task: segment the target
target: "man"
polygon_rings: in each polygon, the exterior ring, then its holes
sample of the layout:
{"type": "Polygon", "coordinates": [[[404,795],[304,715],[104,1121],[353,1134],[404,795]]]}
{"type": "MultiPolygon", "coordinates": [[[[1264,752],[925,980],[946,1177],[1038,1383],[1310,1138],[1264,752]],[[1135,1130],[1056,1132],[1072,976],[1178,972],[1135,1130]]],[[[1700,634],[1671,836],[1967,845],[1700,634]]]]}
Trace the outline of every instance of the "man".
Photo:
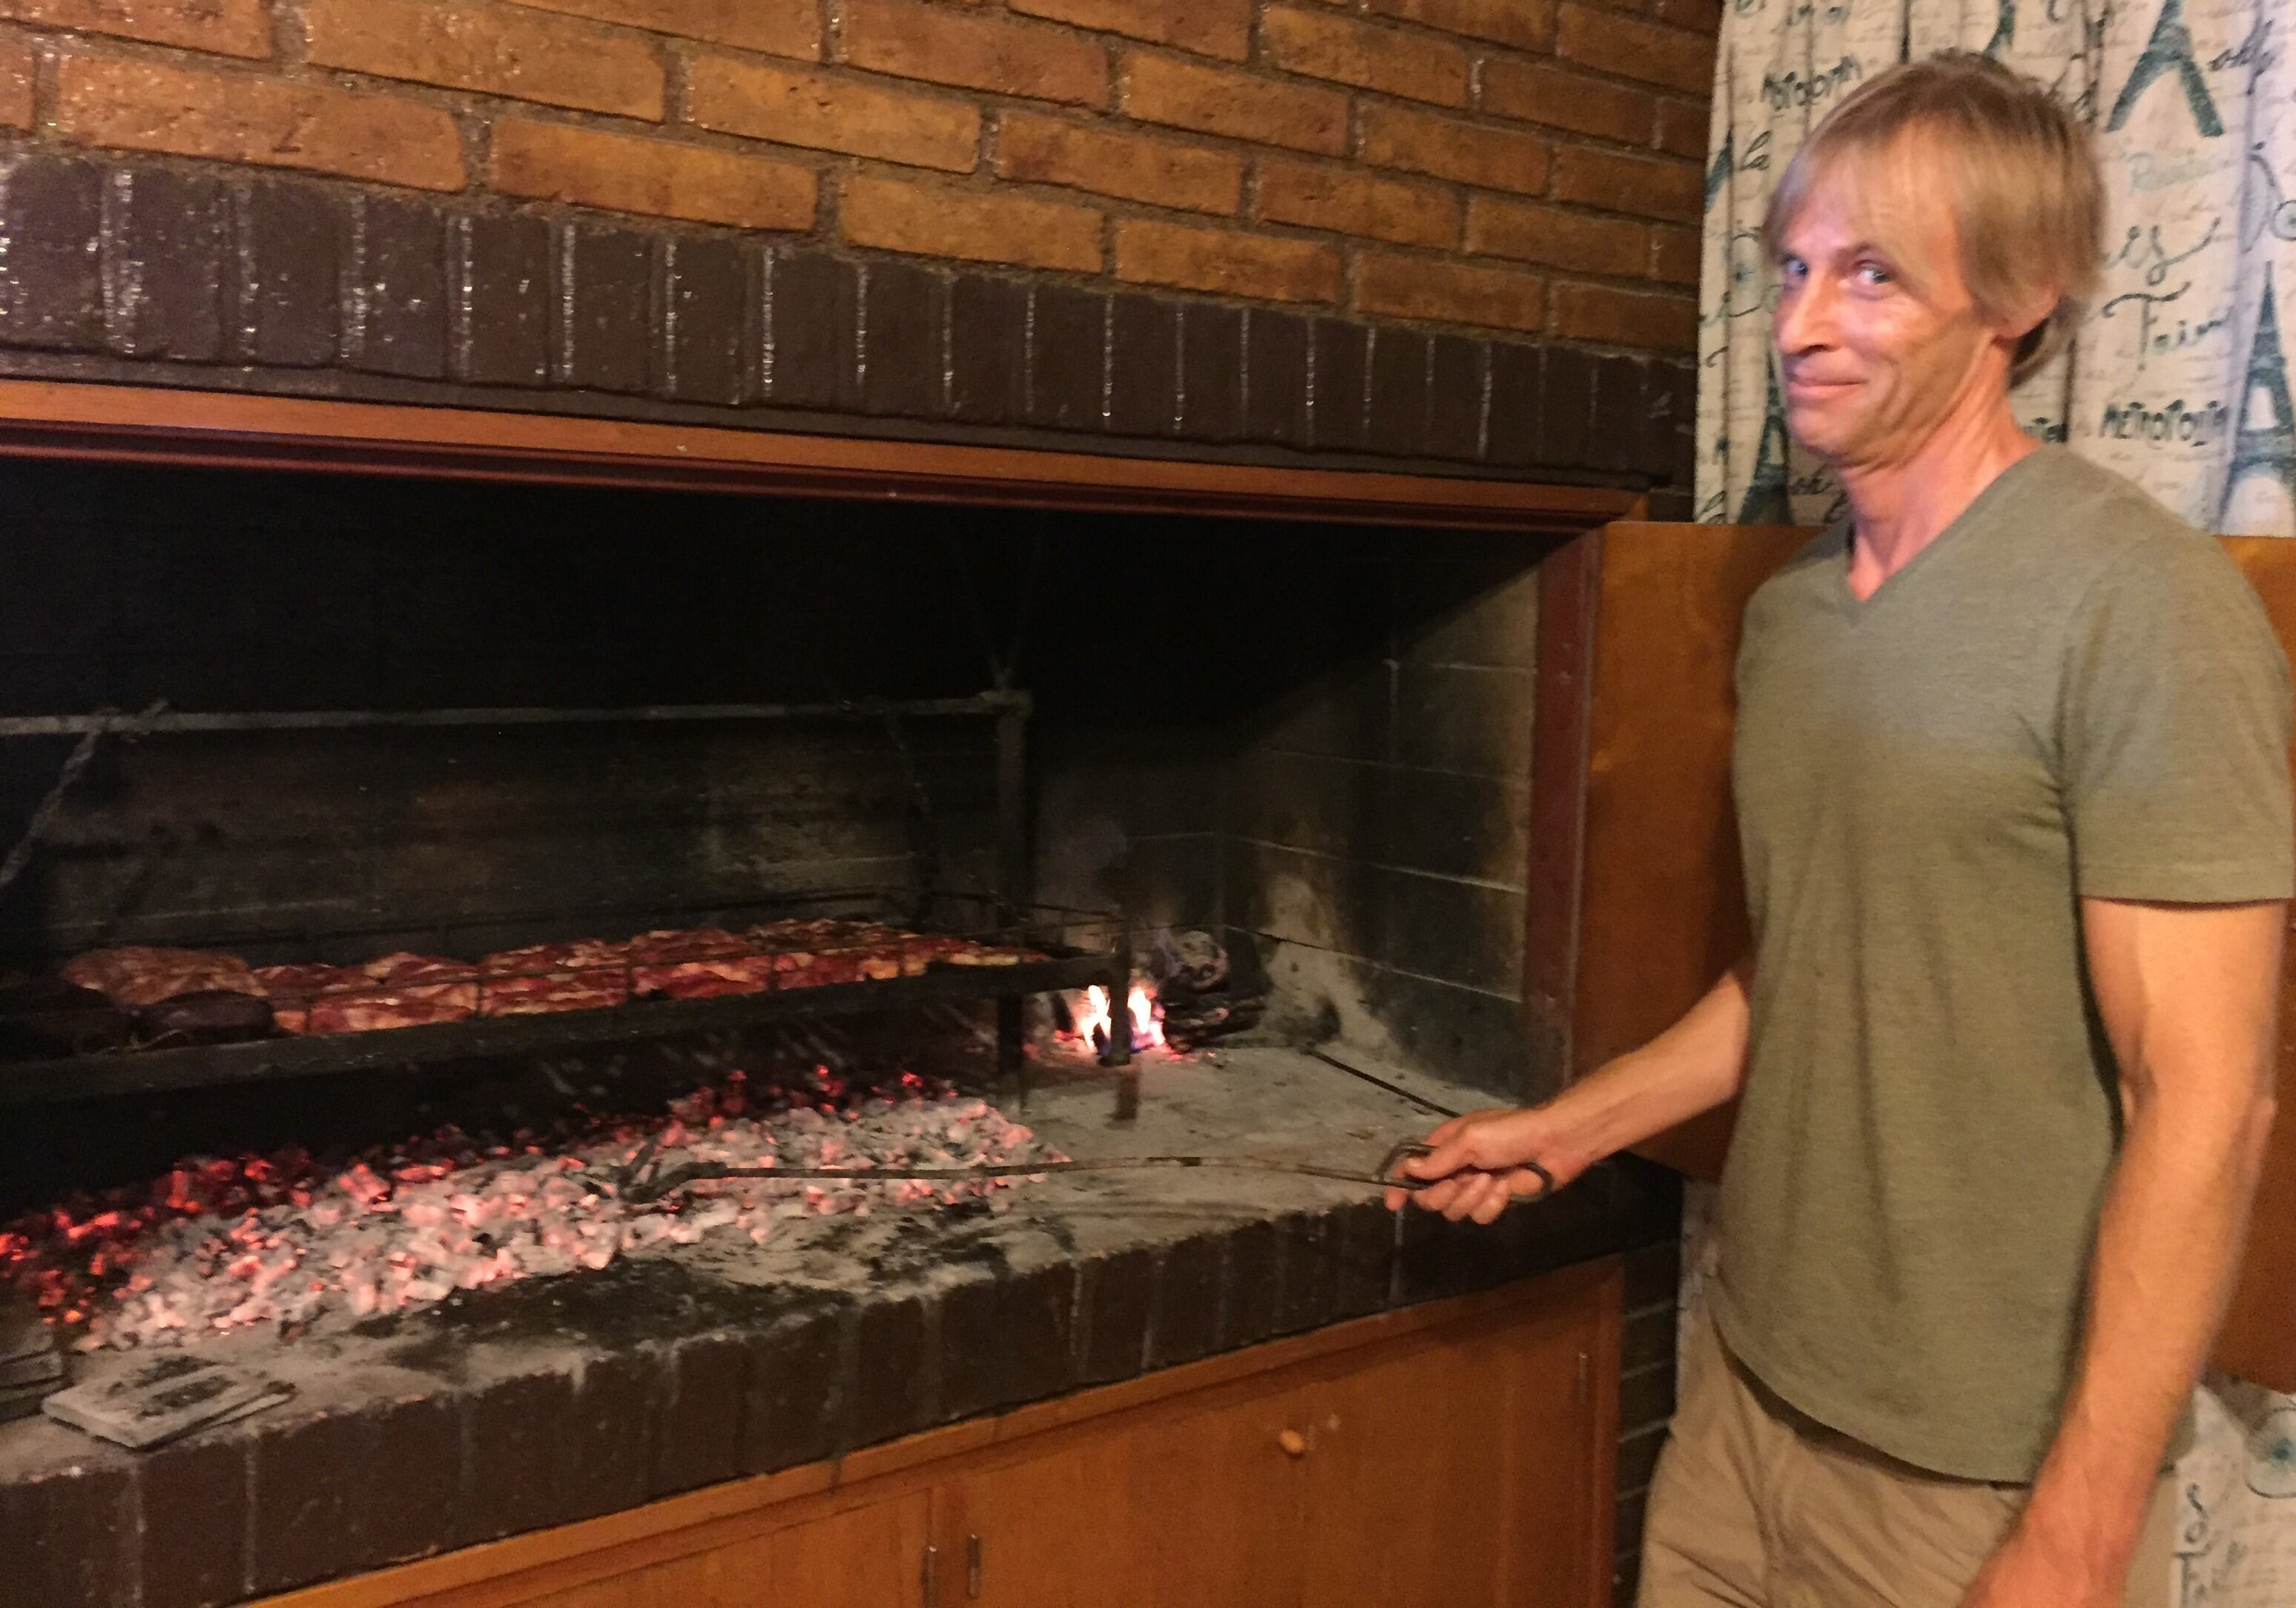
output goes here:
{"type": "Polygon", "coordinates": [[[1565,1184],[1595,1161],[1742,1093],[1718,1209],[1719,1267],[1649,1505],[1643,1608],[1726,1604],[1749,1608],[2097,1608],[2169,1602],[2172,1512],[2162,1475],[2233,1278],[2272,1109],[2271,1055],[2284,905],[2292,890],[2288,671],[2258,602],[2222,551],[2109,472],[2020,431],[2008,388],[2061,345],[2097,272],[2101,188],[2086,133],[2039,90],[1984,58],[1956,53],[1879,74],[1833,112],[1784,174],[1765,228],[1781,276],[1775,329],[1790,429],[1840,477],[1852,517],[1800,551],[1754,598],[1744,622],[1734,773],[1755,949],[1674,1028],[1538,1108],[1466,1117],[1434,1130],[1418,1205],[1483,1222],[1538,1188],[1532,1161],[1565,1184]]]}

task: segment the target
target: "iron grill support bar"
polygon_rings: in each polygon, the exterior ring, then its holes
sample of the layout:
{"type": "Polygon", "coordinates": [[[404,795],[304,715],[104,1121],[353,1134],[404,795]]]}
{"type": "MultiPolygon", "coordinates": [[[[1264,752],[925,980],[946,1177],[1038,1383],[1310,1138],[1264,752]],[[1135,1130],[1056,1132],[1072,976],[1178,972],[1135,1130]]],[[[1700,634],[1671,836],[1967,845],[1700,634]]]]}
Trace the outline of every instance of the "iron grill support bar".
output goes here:
{"type": "Polygon", "coordinates": [[[906,701],[853,701],[809,704],[748,703],[651,706],[615,709],[491,708],[399,710],[349,710],[68,715],[0,718],[0,738],[82,735],[110,733],[123,734],[253,732],[378,728],[431,728],[830,719],[881,719],[886,717],[995,717],[1001,722],[1026,720],[1033,701],[1025,692],[991,692],[964,698],[906,701]]]}

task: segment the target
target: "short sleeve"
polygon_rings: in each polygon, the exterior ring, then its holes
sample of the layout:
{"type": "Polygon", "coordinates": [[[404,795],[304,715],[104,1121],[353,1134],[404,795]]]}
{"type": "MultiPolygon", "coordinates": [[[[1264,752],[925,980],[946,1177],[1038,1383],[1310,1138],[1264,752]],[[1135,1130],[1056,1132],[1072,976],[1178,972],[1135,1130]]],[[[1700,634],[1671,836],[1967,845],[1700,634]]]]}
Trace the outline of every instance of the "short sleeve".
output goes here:
{"type": "Polygon", "coordinates": [[[2257,595],[2215,542],[2195,534],[2141,540],[2092,584],[2072,623],[2061,717],[2064,796],[2072,837],[2078,892],[2086,897],[2169,902],[2225,903],[2288,898],[2296,890],[2296,828],[2292,828],[2290,764],[2292,701],[2289,666],[2257,595]]]}

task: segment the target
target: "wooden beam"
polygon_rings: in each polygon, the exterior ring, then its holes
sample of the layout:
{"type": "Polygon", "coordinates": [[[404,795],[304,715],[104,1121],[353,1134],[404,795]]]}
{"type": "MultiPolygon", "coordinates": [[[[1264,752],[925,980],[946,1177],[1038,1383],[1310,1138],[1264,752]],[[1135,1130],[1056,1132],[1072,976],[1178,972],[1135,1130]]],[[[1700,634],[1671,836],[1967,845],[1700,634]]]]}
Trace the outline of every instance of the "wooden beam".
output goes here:
{"type": "Polygon", "coordinates": [[[851,438],[539,414],[19,379],[0,381],[0,455],[824,496],[1414,525],[1568,536],[1641,510],[1638,492],[1477,478],[1221,464],[1095,453],[851,438]]]}

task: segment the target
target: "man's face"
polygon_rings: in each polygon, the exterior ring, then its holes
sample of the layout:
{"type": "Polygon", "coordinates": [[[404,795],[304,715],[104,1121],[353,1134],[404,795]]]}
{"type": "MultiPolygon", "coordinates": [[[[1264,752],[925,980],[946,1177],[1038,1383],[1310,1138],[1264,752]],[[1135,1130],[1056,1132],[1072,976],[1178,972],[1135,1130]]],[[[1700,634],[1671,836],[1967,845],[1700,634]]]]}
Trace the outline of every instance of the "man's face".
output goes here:
{"type": "Polygon", "coordinates": [[[1977,310],[1963,279],[1955,219],[1937,199],[1944,187],[1915,153],[1864,163],[1839,163],[1818,177],[1780,243],[1781,293],[1775,322],[1789,429],[1805,447],[1836,467],[1865,468],[1905,462],[1960,409],[1992,404],[2005,385],[2005,340],[1977,310]]]}

